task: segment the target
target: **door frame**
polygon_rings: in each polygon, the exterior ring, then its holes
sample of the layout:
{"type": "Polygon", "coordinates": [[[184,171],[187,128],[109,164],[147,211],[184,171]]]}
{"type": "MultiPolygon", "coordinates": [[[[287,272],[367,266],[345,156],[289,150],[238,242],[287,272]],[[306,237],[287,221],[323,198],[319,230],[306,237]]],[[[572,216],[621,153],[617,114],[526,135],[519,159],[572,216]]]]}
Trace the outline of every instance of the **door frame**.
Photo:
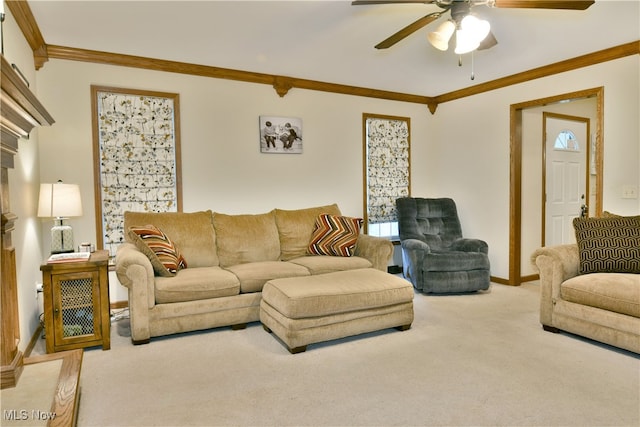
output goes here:
{"type": "Polygon", "coordinates": [[[583,176],[585,187],[584,195],[585,199],[584,203],[588,206],[590,193],[590,182],[589,178],[590,172],[591,144],[591,138],[590,119],[587,117],[583,117],[544,111],[542,113],[543,120],[542,157],[542,196],[541,206],[542,210],[541,215],[542,220],[541,229],[541,241],[542,245],[546,245],[546,230],[547,220],[546,215],[547,201],[546,196],[548,172],[547,155],[547,143],[555,143],[547,139],[546,119],[551,118],[577,122],[586,124],[586,139],[583,144],[585,152],[585,175],[583,176]]]}
{"type": "Polygon", "coordinates": [[[509,245],[509,272],[508,285],[518,286],[523,282],[537,279],[538,275],[522,277],[521,273],[522,235],[522,118],[523,110],[563,102],[596,97],[595,152],[596,159],[595,202],[595,216],[600,216],[602,212],[603,170],[603,147],[604,141],[603,137],[604,87],[598,87],[519,103],[510,105],[510,197],[509,212],[510,216],[509,245]]]}

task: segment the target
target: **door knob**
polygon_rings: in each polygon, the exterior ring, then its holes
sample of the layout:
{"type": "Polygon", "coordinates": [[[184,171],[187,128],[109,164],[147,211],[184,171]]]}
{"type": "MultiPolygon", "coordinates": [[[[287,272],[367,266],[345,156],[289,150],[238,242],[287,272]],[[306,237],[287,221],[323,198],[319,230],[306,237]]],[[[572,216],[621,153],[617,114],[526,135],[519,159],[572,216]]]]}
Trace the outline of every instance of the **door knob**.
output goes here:
{"type": "Polygon", "coordinates": [[[583,202],[581,206],[581,210],[580,215],[583,219],[584,218],[588,217],[588,206],[585,202],[585,196],[586,195],[582,194],[581,198],[583,202]]]}

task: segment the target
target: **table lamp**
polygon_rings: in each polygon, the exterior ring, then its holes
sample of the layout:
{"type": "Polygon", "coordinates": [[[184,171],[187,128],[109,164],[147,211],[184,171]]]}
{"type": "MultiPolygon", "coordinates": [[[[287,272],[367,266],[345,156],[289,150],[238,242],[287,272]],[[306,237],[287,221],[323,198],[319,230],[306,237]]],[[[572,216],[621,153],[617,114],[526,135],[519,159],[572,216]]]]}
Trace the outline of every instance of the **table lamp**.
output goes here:
{"type": "Polygon", "coordinates": [[[82,209],[79,185],[73,184],[65,184],[60,181],[56,183],[42,183],[40,187],[38,213],[38,217],[51,217],[55,218],[54,225],[51,230],[51,254],[57,253],[74,252],[73,230],[70,226],[63,223],[64,219],[82,215],[82,209]]]}

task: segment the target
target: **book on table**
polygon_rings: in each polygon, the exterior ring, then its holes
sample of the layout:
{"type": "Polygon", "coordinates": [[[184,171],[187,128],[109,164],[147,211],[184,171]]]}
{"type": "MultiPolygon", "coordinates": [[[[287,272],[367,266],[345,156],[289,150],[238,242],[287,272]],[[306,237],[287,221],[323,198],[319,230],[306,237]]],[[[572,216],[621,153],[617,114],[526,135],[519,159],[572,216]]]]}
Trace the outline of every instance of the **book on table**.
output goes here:
{"type": "Polygon", "coordinates": [[[72,252],[68,253],[53,254],[48,258],[47,263],[55,263],[76,262],[80,262],[89,260],[91,253],[89,252],[72,252]]]}

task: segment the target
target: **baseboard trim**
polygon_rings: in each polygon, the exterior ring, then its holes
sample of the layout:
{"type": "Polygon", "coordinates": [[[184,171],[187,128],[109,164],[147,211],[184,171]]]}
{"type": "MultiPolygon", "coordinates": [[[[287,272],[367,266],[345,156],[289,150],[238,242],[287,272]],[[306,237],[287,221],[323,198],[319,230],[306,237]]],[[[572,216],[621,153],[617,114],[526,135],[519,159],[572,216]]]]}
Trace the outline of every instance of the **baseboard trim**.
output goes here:
{"type": "Polygon", "coordinates": [[[128,301],[118,301],[110,303],[110,309],[121,309],[128,308],[128,301]]]}
{"type": "Polygon", "coordinates": [[[37,343],[37,341],[41,336],[44,330],[44,326],[40,323],[31,337],[31,338],[24,352],[24,357],[26,358],[30,356],[34,348],[37,343]]]}
{"type": "Polygon", "coordinates": [[[514,285],[510,283],[508,279],[506,279],[494,276],[490,276],[490,282],[506,285],[514,286],[514,285]]]}
{"type": "Polygon", "coordinates": [[[17,351],[16,354],[10,364],[1,366],[0,371],[0,389],[16,387],[18,383],[21,374],[22,374],[24,366],[24,359],[22,351],[17,351]]]}

